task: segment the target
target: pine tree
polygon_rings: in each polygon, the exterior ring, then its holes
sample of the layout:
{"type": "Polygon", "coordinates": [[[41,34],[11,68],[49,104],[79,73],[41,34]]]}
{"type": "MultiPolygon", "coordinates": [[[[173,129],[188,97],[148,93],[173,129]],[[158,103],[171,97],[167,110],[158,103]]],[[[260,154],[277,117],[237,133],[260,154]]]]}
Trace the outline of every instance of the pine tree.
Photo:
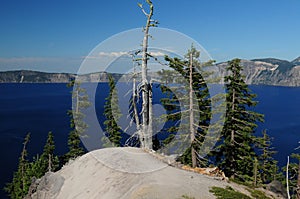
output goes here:
{"type": "MultiPolygon", "coordinates": [[[[192,46],[186,55],[184,60],[177,58],[171,58],[166,55],[165,59],[173,69],[183,78],[176,78],[175,72],[172,77],[177,81],[173,85],[161,86],[162,92],[166,94],[169,97],[162,99],[162,104],[169,113],[166,117],[168,121],[179,121],[181,117],[186,119],[186,123],[181,126],[189,132],[186,136],[190,136],[190,141],[191,147],[187,150],[184,153],[179,159],[185,164],[189,164],[194,167],[206,165],[206,160],[198,155],[201,144],[202,145],[205,135],[206,130],[209,124],[210,112],[210,102],[208,88],[204,80],[203,75],[208,76],[210,72],[204,72],[202,68],[213,63],[212,61],[202,63],[198,60],[200,56],[200,52],[198,51],[192,46]],[[186,102],[187,107],[179,107],[178,100],[186,102]],[[171,93],[175,90],[182,95],[180,96],[176,96],[171,93]]],[[[170,81],[168,77],[171,72],[169,71],[162,71],[160,74],[163,81],[168,82],[170,81]]],[[[179,129],[173,126],[167,131],[171,132],[175,132],[179,129]]]]}
{"type": "Polygon", "coordinates": [[[18,199],[23,198],[27,195],[28,191],[33,179],[41,178],[46,172],[50,171],[54,171],[58,168],[59,162],[58,157],[54,155],[55,146],[52,133],[49,131],[47,140],[45,144],[43,152],[41,156],[37,155],[31,163],[27,158],[27,145],[30,139],[30,134],[27,134],[23,144],[23,149],[19,161],[18,170],[14,173],[12,182],[7,184],[4,190],[9,194],[10,198],[14,199],[18,199]]]}
{"type": "Polygon", "coordinates": [[[258,147],[259,147],[261,151],[260,152],[259,158],[258,158],[260,162],[260,174],[261,182],[264,184],[270,183],[272,181],[277,179],[278,175],[278,171],[279,169],[277,165],[279,163],[273,157],[273,155],[277,153],[272,146],[272,140],[269,135],[268,135],[266,130],[263,130],[262,135],[263,133],[263,137],[259,139],[261,139],[260,143],[258,147]]]}
{"type": "MultiPolygon", "coordinates": [[[[116,88],[115,82],[112,76],[110,74],[109,77],[109,95],[106,99],[105,105],[104,108],[104,115],[106,119],[104,123],[105,127],[106,135],[110,141],[108,142],[108,139],[105,143],[105,146],[110,146],[110,144],[108,143],[110,142],[112,147],[113,146],[121,146],[121,129],[117,123],[119,119],[121,116],[121,112],[119,108],[118,101],[118,96],[115,86],[116,88]]],[[[105,136],[104,139],[101,140],[103,141],[106,139],[105,136]]]]}
{"type": "Polygon", "coordinates": [[[69,150],[67,154],[66,155],[67,159],[75,159],[75,158],[80,156],[84,154],[85,152],[84,148],[81,146],[81,142],[79,133],[75,130],[74,129],[69,133],[68,138],[68,146],[69,150]]]}
{"type": "Polygon", "coordinates": [[[28,175],[37,179],[42,177],[47,171],[47,170],[48,169],[43,166],[44,164],[43,160],[40,155],[37,154],[30,163],[29,169],[28,171],[28,175]]]}
{"type": "Polygon", "coordinates": [[[65,163],[70,159],[74,159],[79,156],[83,155],[85,153],[85,149],[82,147],[81,143],[80,136],[83,136],[88,126],[87,125],[84,121],[85,115],[83,112],[84,109],[88,108],[91,104],[88,97],[86,90],[82,88],[80,83],[73,80],[67,84],[67,87],[73,87],[72,95],[73,103],[73,110],[69,110],[67,113],[71,119],[70,120],[70,126],[72,130],[70,132],[68,136],[68,145],[69,151],[64,155],[63,159],[63,163],[65,163]]]}
{"type": "Polygon", "coordinates": [[[59,163],[58,158],[54,153],[55,147],[54,138],[52,132],[49,132],[48,135],[46,142],[44,146],[43,152],[40,158],[42,171],[45,173],[48,171],[51,172],[51,171],[55,171],[58,167],[59,163]]]}
{"type": "Polygon", "coordinates": [[[233,178],[237,177],[240,181],[248,181],[253,177],[254,163],[254,159],[257,155],[254,150],[255,145],[259,143],[258,137],[254,136],[255,130],[258,121],[263,121],[263,115],[250,110],[258,103],[253,99],[257,96],[251,93],[244,80],[244,78],[241,74],[242,69],[239,58],[234,60],[230,61],[227,70],[230,74],[225,79],[227,94],[226,93],[227,108],[225,122],[223,130],[221,134],[221,144],[216,148],[217,154],[218,166],[225,172],[226,176],[233,178]]]}
{"type": "Polygon", "coordinates": [[[27,145],[30,139],[30,133],[28,133],[25,138],[23,144],[23,149],[21,153],[21,155],[19,159],[18,170],[13,174],[13,178],[11,183],[7,183],[6,187],[4,189],[12,199],[17,199],[24,198],[26,195],[28,191],[29,187],[31,183],[31,179],[29,175],[28,174],[29,166],[29,162],[27,158],[27,145]]]}

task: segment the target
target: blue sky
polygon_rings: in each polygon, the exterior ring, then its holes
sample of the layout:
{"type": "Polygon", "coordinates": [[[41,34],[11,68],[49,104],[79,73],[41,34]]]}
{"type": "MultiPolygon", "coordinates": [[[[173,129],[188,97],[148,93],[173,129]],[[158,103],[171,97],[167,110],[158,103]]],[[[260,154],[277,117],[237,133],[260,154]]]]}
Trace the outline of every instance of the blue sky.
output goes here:
{"type": "MultiPolygon", "coordinates": [[[[28,69],[52,72],[76,72],[85,56],[97,45],[111,36],[130,29],[142,27],[145,22],[145,17],[137,6],[137,1],[143,4],[144,0],[115,0],[111,1],[91,0],[28,0],[24,1],[18,0],[0,0],[0,70],[28,69]]],[[[281,0],[226,0],[175,0],[171,1],[163,0],[153,0],[155,8],[154,18],[160,21],[159,27],[172,29],[185,34],[200,43],[217,62],[226,61],[236,57],[244,59],[249,59],[271,57],[288,60],[293,60],[300,55],[300,11],[300,0],[285,1],[281,0]]]]}

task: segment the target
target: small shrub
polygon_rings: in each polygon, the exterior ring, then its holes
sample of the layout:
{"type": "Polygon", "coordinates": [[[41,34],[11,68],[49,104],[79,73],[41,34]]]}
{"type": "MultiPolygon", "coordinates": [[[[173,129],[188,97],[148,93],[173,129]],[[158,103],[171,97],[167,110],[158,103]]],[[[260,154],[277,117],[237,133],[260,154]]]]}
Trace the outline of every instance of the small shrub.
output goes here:
{"type": "Polygon", "coordinates": [[[209,191],[212,193],[218,198],[216,199],[251,199],[250,197],[244,194],[234,190],[234,189],[228,186],[224,189],[225,188],[215,187],[211,187],[213,188],[209,191]]]}
{"type": "Polygon", "coordinates": [[[266,196],[264,192],[257,190],[246,189],[251,193],[251,196],[256,199],[271,199],[271,198],[266,196]]]}
{"type": "Polygon", "coordinates": [[[182,195],[182,198],[185,199],[196,199],[193,197],[191,197],[185,194],[186,195],[182,195]]]}
{"type": "Polygon", "coordinates": [[[254,186],[252,181],[244,181],[240,180],[237,178],[233,179],[230,179],[230,181],[235,183],[238,184],[246,186],[250,188],[254,188],[253,189],[256,187],[254,186]]]}

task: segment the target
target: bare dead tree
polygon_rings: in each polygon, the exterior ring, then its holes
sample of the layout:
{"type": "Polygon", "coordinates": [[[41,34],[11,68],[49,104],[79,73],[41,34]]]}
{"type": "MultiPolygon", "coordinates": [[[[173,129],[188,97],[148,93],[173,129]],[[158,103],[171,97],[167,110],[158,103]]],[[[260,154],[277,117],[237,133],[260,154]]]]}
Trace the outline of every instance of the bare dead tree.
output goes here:
{"type": "Polygon", "coordinates": [[[140,50],[137,51],[130,54],[132,58],[133,65],[132,84],[132,98],[130,106],[131,106],[129,114],[133,116],[128,127],[129,128],[135,121],[136,128],[136,132],[127,139],[125,143],[125,146],[136,146],[138,145],[138,141],[137,143],[136,138],[138,138],[140,142],[142,149],[144,146],[144,144],[141,139],[142,138],[144,137],[144,134],[141,128],[141,124],[140,122],[138,110],[137,105],[138,100],[139,102],[139,94],[140,90],[139,87],[141,86],[137,86],[137,81],[136,76],[137,78],[138,73],[136,69],[136,65],[140,66],[139,59],[136,58],[136,54],[137,56],[140,52],[140,50]]]}
{"type": "Polygon", "coordinates": [[[141,84],[142,92],[142,122],[141,129],[143,132],[144,137],[140,137],[140,141],[143,148],[148,149],[152,149],[152,137],[153,133],[152,122],[152,88],[147,78],[148,77],[147,73],[148,69],[148,51],[149,31],[150,27],[153,27],[157,25],[157,21],[152,20],[153,12],[154,9],[151,0],[146,0],[146,1],[149,6],[149,13],[147,13],[144,9],[142,4],[138,4],[142,11],[145,15],[147,18],[146,22],[146,26],[144,28],[144,36],[142,46],[142,65],[141,63],[142,71],[142,80],[141,84]]]}

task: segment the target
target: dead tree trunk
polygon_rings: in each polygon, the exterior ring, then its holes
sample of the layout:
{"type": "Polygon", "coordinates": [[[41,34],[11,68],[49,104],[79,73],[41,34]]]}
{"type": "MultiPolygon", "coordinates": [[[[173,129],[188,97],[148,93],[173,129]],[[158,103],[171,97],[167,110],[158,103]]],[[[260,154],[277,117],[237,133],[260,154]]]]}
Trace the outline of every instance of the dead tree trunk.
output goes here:
{"type": "Polygon", "coordinates": [[[153,135],[153,108],[152,106],[153,100],[152,85],[150,81],[149,88],[150,88],[149,91],[149,118],[148,131],[149,139],[147,140],[149,148],[147,149],[153,149],[153,143],[152,139],[153,135]]]}
{"type": "Polygon", "coordinates": [[[137,106],[138,96],[136,85],[136,70],[134,65],[134,71],[133,84],[133,88],[132,92],[133,98],[132,102],[133,110],[134,119],[135,121],[138,134],[138,135],[140,139],[140,144],[142,148],[146,147],[144,146],[144,142],[142,142],[141,138],[145,137],[144,136],[144,134],[141,128],[141,124],[140,123],[138,110],[137,106]]]}
{"type": "Polygon", "coordinates": [[[148,45],[149,33],[149,29],[151,26],[151,19],[153,15],[153,6],[152,2],[148,0],[147,3],[149,4],[150,8],[150,12],[148,13],[147,14],[143,8],[142,9],[147,18],[147,20],[146,25],[144,29],[144,35],[142,47],[142,101],[142,130],[144,134],[144,138],[140,138],[141,140],[142,146],[147,149],[152,149],[152,131],[151,127],[152,127],[151,123],[152,117],[150,109],[153,106],[149,104],[152,103],[152,99],[149,98],[152,97],[151,90],[151,86],[148,81],[147,78],[147,73],[148,67],[147,69],[148,55],[148,45]]]}

